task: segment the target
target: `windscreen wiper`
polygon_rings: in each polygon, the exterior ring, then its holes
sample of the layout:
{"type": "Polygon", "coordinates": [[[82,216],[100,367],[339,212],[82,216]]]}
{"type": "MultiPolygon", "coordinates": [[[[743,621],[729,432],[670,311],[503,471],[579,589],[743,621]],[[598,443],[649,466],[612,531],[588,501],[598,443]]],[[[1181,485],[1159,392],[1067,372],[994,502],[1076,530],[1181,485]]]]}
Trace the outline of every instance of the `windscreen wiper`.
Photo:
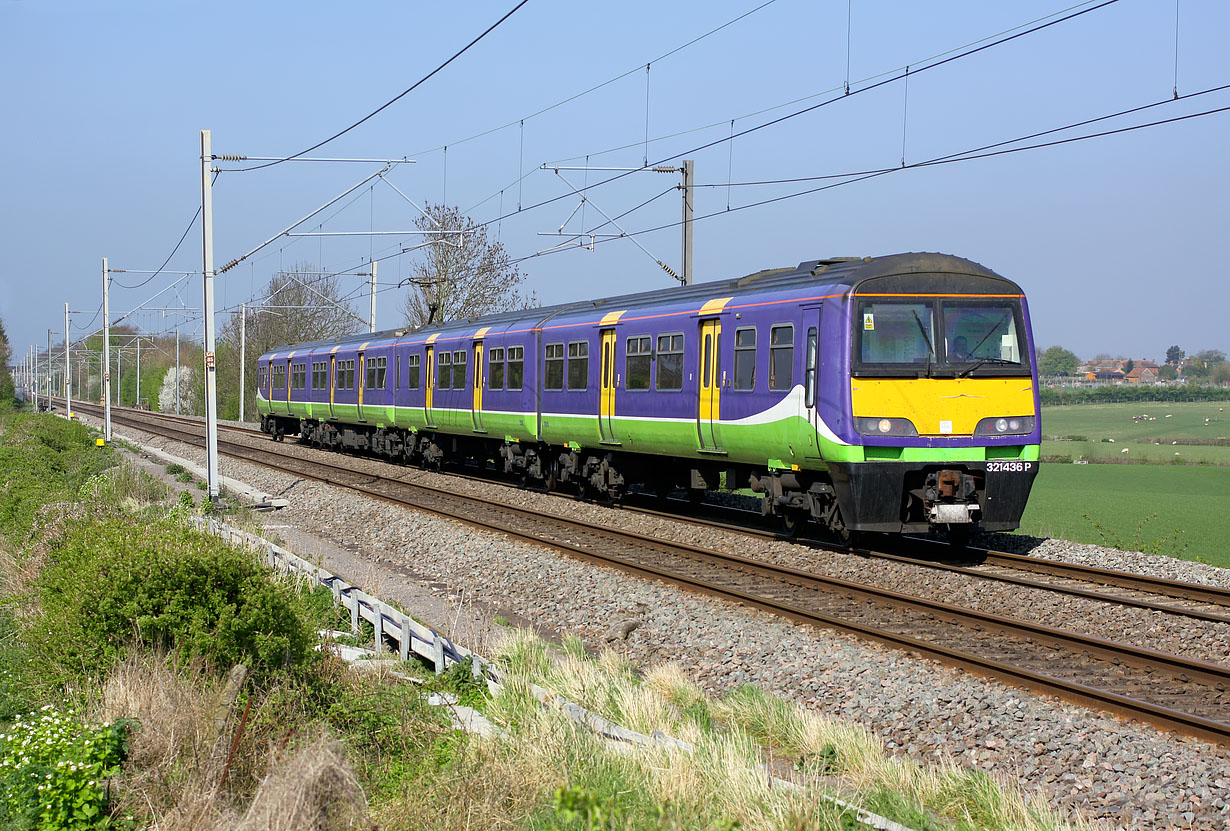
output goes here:
{"type": "Polygon", "coordinates": [[[935,355],[934,349],[927,332],[919,316],[915,310],[910,310],[929,349],[926,370],[926,377],[931,378],[931,365],[932,359],[935,355]]]}
{"type": "Polygon", "coordinates": [[[977,359],[975,363],[958,373],[957,377],[966,377],[979,368],[987,364],[1008,365],[1019,366],[1021,362],[992,356],[988,356],[977,359]]]}

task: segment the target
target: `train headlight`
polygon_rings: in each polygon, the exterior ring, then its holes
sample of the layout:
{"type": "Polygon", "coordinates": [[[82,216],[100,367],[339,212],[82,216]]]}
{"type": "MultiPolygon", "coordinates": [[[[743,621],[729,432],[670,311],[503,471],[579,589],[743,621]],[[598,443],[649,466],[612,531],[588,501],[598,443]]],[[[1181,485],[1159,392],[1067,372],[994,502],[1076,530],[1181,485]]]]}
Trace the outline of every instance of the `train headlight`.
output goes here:
{"type": "Polygon", "coordinates": [[[916,428],[909,419],[895,418],[857,417],[855,421],[857,430],[861,435],[887,437],[914,436],[918,435],[916,428]]]}
{"type": "Polygon", "coordinates": [[[1024,435],[1032,432],[1035,425],[1035,416],[1019,416],[1015,417],[987,417],[978,422],[974,432],[974,436],[993,436],[1024,435]]]}

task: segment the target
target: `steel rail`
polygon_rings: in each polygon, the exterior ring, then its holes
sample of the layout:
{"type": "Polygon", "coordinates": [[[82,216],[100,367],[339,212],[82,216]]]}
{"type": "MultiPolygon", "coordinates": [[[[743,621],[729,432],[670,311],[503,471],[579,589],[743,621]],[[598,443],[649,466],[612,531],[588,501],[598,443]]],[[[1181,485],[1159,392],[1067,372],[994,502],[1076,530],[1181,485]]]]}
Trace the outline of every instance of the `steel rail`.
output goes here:
{"type": "MultiPolygon", "coordinates": [[[[1223,692],[1230,688],[1230,667],[1182,657],[1034,623],[951,606],[919,598],[683,544],[659,540],[639,534],[471,496],[465,496],[428,485],[358,471],[339,465],[273,452],[279,461],[269,459],[270,451],[227,441],[224,452],[296,475],[342,486],[397,504],[411,504],[466,523],[507,534],[628,571],[662,579],[690,589],[744,603],[792,619],[838,629],[913,650],[948,663],[1133,718],[1141,718],[1162,727],[1223,744],[1230,744],[1230,724],[1107,690],[906,635],[861,624],[736,589],[718,586],[682,574],[598,551],[573,541],[510,527],[492,519],[493,508],[566,528],[580,529],[621,542],[615,549],[628,549],[627,542],[757,573],[783,583],[811,586],[819,590],[908,609],[958,623],[977,632],[1002,632],[1026,641],[1137,668],[1148,674],[1160,671],[1180,681],[1197,681],[1223,692]],[[420,491],[478,507],[476,516],[460,516],[451,509],[435,507],[380,491],[382,486],[420,491]],[[341,474],[333,479],[325,471],[341,474]]],[[[202,440],[190,432],[121,416],[130,425],[197,444],[202,440]]]]}

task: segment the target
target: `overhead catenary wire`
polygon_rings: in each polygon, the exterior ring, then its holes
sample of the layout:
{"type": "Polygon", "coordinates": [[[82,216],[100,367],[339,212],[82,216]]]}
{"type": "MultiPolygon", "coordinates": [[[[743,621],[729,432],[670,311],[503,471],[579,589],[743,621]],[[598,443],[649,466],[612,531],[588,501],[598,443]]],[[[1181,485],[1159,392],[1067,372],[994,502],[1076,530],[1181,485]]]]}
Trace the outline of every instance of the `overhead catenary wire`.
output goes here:
{"type": "Polygon", "coordinates": [[[399,94],[357,121],[327,138],[299,152],[283,158],[257,165],[233,169],[236,172],[249,172],[274,166],[303,156],[326,145],[363,124],[403,98],[440,72],[464,54],[507,20],[530,0],[520,0],[520,2],[480,34],[446,60],[399,94]]]}
{"type": "MultiPolygon", "coordinates": [[[[869,92],[905,78],[904,73],[896,73],[870,84],[851,91],[849,95],[839,95],[737,132],[730,136],[719,138],[688,149],[670,154],[645,166],[650,167],[661,165],[678,158],[684,157],[785,122],[854,96],[869,92]]],[[[980,44],[911,70],[916,75],[960,60],[1118,3],[1121,0],[1102,0],[1096,4],[1057,18],[1043,18],[1044,22],[1025,29],[1016,28],[1009,34],[989,42],[975,42],[980,44]]],[[[480,223],[480,227],[569,198],[576,194],[567,193],[541,200],[528,206],[519,205],[517,210],[480,223]]],[[[640,171],[631,170],[616,174],[587,187],[584,191],[605,186],[640,171]]]]}
{"type": "MultiPolygon", "coordinates": [[[[902,171],[976,160],[1057,146],[1141,130],[1221,113],[1230,112],[1230,105],[1166,119],[1089,134],[1030,145],[1000,149],[981,153],[958,153],[910,164],[904,167],[891,167],[852,175],[855,177],[817,187],[765,199],[732,208],[730,212],[740,211],[784,201],[902,171]]],[[[629,232],[623,236],[631,237],[677,227],[683,222],[677,221],[629,232]]],[[[695,222],[725,215],[727,211],[716,211],[693,218],[695,222]]],[[[515,264],[540,255],[534,254],[513,260],[515,264]]],[[[614,241],[616,238],[597,240],[596,244],[614,241]]],[[[1022,139],[1004,142],[1010,144],[1022,139]]]]}

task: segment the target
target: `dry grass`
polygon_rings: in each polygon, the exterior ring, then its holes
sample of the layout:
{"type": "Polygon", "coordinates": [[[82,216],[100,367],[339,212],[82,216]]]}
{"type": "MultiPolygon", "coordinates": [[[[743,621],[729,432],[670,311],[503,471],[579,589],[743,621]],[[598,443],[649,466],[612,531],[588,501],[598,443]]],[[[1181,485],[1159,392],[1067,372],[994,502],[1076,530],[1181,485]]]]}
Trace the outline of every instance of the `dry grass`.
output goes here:
{"type": "Polygon", "coordinates": [[[288,733],[278,742],[256,723],[286,725],[280,714],[261,714],[258,703],[250,713],[237,755],[228,761],[230,748],[239,726],[242,707],[238,705],[226,716],[225,685],[213,678],[203,665],[173,667],[163,655],[139,654],[135,653],[109,675],[88,711],[97,720],[133,719],[140,724],[132,735],[130,754],[121,783],[118,810],[162,831],[271,831],[297,829],[328,831],[369,827],[363,793],[339,744],[320,731],[286,751],[288,733]]]}
{"type": "MultiPolygon", "coordinates": [[[[512,633],[502,648],[501,660],[509,670],[641,733],[661,731],[696,744],[694,753],[659,747],[618,755],[626,778],[643,781],[657,802],[686,808],[702,828],[706,817],[731,817],[748,829],[791,829],[841,827],[836,811],[824,806],[820,796],[838,782],[847,801],[860,802],[858,794],[896,794],[899,800],[947,821],[977,828],[1041,831],[1088,827],[1079,819],[1072,823],[1047,807],[1041,798],[1026,798],[1013,782],[952,763],[926,766],[888,755],[878,737],[860,725],[832,720],[746,686],[719,700],[712,700],[676,666],[655,667],[641,681],[625,659],[608,652],[597,661],[587,661],[573,648],[553,662],[542,643],[528,633],[512,633]],[[766,757],[790,761],[801,774],[798,790],[772,785],[766,757]]],[[[538,742],[559,735],[537,725],[535,719],[549,717],[514,686],[494,706],[494,714],[509,724],[532,725],[538,742]]],[[[567,757],[570,751],[556,743],[550,754],[567,757]]]]}
{"type": "Polygon", "coordinates": [[[330,737],[321,735],[301,746],[298,751],[277,763],[258,789],[247,813],[235,828],[239,831],[328,831],[374,827],[366,818],[366,801],[361,787],[350,768],[340,745],[330,737]]]}

